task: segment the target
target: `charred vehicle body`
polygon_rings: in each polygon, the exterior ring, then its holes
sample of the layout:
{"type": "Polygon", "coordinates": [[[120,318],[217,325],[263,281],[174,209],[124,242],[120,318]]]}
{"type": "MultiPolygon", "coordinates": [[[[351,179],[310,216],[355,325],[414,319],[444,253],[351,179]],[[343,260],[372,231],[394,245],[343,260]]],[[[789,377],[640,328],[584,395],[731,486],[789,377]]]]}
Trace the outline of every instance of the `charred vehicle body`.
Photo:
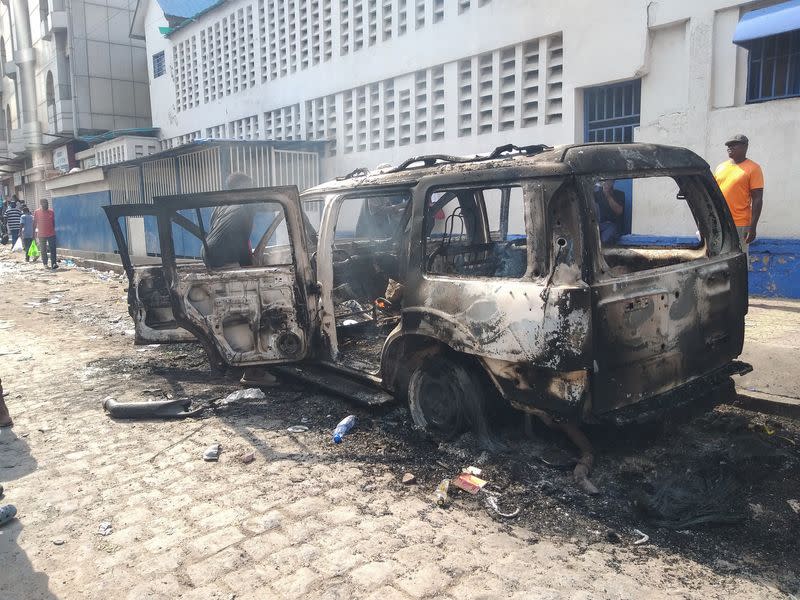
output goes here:
{"type": "Polygon", "coordinates": [[[160,197],[153,203],[106,207],[130,282],[129,303],[139,344],[199,339],[214,366],[249,367],[287,363],[327,372],[407,400],[415,424],[446,437],[462,431],[493,396],[482,391],[492,388],[514,408],[560,423],[619,421],[728,385],[742,349],[747,305],[747,267],[730,214],[706,162],[687,149],[643,144],[591,144],[560,147],[503,147],[485,157],[426,156],[374,172],[359,171],[300,193],[293,186],[160,197]],[[654,236],[603,244],[596,202],[600,180],[630,180],[640,228],[654,236]],[[241,238],[249,241],[249,258],[238,263],[209,267],[215,210],[233,206],[246,207],[251,216],[241,238]],[[125,222],[130,216],[156,220],[160,244],[160,265],[134,266],[127,254],[125,222]],[[666,222],[680,222],[681,231],[659,232],[666,222]]]}

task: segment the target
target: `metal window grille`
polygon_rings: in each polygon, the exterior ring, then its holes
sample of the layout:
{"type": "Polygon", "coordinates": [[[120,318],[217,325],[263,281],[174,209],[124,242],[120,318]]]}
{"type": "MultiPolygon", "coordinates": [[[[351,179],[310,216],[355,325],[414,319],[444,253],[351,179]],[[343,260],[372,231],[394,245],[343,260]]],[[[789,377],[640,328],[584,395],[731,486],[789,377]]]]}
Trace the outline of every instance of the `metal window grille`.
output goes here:
{"type": "Polygon", "coordinates": [[[587,142],[633,142],[633,129],[639,125],[641,101],[641,79],[633,81],[587,89],[584,96],[586,121],[585,138],[587,142]]]}
{"type": "Polygon", "coordinates": [[[165,55],[164,51],[160,51],[152,56],[153,68],[153,77],[157,78],[165,74],[166,70],[165,59],[165,55]]]}
{"type": "Polygon", "coordinates": [[[752,103],[783,98],[800,96],[800,30],[788,32],[755,40],[749,47],[747,102],[752,103]]]}

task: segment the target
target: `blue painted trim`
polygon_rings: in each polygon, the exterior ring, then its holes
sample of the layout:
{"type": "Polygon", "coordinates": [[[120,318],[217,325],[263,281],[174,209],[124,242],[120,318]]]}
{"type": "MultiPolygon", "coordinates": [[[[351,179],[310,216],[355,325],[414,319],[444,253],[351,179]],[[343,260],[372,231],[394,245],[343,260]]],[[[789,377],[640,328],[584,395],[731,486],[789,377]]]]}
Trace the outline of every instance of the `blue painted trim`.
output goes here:
{"type": "MultiPolygon", "coordinates": [[[[756,240],[749,248],[749,291],[752,296],[778,297],[800,299],[800,239],[765,238],[756,240]]],[[[694,245],[698,241],[693,237],[680,237],[632,235],[625,235],[620,240],[620,244],[627,246],[655,246],[694,245]]]]}

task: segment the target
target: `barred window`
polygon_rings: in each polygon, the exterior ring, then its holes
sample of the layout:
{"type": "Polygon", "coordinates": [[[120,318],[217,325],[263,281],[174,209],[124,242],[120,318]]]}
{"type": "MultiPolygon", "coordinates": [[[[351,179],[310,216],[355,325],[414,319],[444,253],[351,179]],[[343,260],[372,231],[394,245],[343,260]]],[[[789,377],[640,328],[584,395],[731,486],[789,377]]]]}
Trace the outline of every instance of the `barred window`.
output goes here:
{"type": "Polygon", "coordinates": [[[157,78],[165,74],[166,70],[165,63],[165,55],[164,51],[160,51],[152,56],[153,70],[153,78],[157,78]]]}
{"type": "Polygon", "coordinates": [[[747,102],[751,103],[790,97],[800,96],[800,30],[796,30],[755,40],[749,44],[749,59],[747,97],[747,102]]]}

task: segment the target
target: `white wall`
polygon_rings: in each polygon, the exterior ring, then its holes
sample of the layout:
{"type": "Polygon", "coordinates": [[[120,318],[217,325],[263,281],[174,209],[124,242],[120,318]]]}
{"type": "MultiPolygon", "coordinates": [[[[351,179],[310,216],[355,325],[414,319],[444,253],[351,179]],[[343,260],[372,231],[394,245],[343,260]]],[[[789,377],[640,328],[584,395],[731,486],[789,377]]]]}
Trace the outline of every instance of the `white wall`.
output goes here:
{"type": "MultiPolygon", "coordinates": [[[[364,166],[398,162],[410,156],[431,153],[469,154],[488,151],[501,144],[564,143],[583,140],[582,88],[638,78],[642,78],[642,115],[634,139],[688,146],[714,165],[725,158],[723,140],[734,131],[751,136],[751,156],[763,165],[767,180],[760,236],[800,237],[797,194],[788,176],[799,162],[797,146],[800,98],[743,106],[747,54],[730,42],[742,8],[754,3],[731,0],[610,0],[599,4],[580,0],[492,0],[482,8],[473,0],[470,9],[459,15],[457,0],[444,0],[444,19],[434,24],[431,3],[427,3],[424,28],[415,29],[415,2],[393,1],[391,38],[383,41],[383,2],[377,2],[377,43],[368,44],[367,1],[363,1],[364,48],[354,52],[355,25],[348,27],[349,51],[342,55],[339,2],[332,2],[332,59],[300,67],[308,39],[296,35],[285,56],[297,61],[297,71],[262,82],[262,72],[270,73],[270,51],[262,62],[259,4],[252,0],[232,0],[166,39],[154,32],[167,23],[152,0],[146,18],[148,72],[154,52],[165,50],[168,74],[151,82],[153,125],[161,127],[163,137],[179,141],[221,125],[229,137],[231,122],[254,116],[259,137],[276,136],[275,122],[278,114],[283,122],[297,110],[299,124],[290,134],[304,138],[315,135],[315,103],[309,114],[306,102],[321,99],[323,136],[335,115],[336,154],[324,160],[324,178],[364,166]],[[188,104],[173,79],[174,46],[203,57],[201,31],[240,10],[244,20],[248,6],[253,27],[252,39],[254,86],[215,98],[206,92],[211,78],[179,71],[177,75],[194,84],[188,104]],[[538,123],[524,128],[520,118],[524,59],[516,49],[514,68],[516,112],[512,127],[501,130],[501,50],[540,39],[538,123]],[[491,132],[479,133],[475,114],[471,135],[459,136],[459,60],[491,52],[493,74],[491,132]],[[428,134],[422,142],[415,141],[414,73],[441,67],[444,75],[443,104],[444,134],[441,140],[428,134]],[[384,138],[386,90],[378,85],[379,137],[372,137],[369,86],[393,78],[396,110],[399,90],[411,91],[411,143],[389,147],[384,138]],[[554,36],[563,35],[563,65],[560,120],[548,122],[550,82],[548,47],[554,36]],[[346,152],[346,96],[354,100],[352,123],[358,133],[360,86],[366,86],[366,150],[346,152]],[[407,9],[407,33],[399,35],[399,7],[407,9]],[[327,111],[329,95],[335,100],[335,109],[327,111]]],[[[433,115],[431,74],[427,74],[426,120],[430,132],[433,115]]],[[[473,103],[480,85],[477,74],[472,75],[473,103]]],[[[633,215],[650,229],[647,215],[633,215]]],[[[266,40],[272,32],[270,20],[265,20],[266,40]]],[[[309,3],[297,0],[297,7],[307,7],[309,3]]],[[[481,66],[475,57],[472,71],[481,66]]],[[[248,64],[242,77],[249,78],[248,64]]]]}

